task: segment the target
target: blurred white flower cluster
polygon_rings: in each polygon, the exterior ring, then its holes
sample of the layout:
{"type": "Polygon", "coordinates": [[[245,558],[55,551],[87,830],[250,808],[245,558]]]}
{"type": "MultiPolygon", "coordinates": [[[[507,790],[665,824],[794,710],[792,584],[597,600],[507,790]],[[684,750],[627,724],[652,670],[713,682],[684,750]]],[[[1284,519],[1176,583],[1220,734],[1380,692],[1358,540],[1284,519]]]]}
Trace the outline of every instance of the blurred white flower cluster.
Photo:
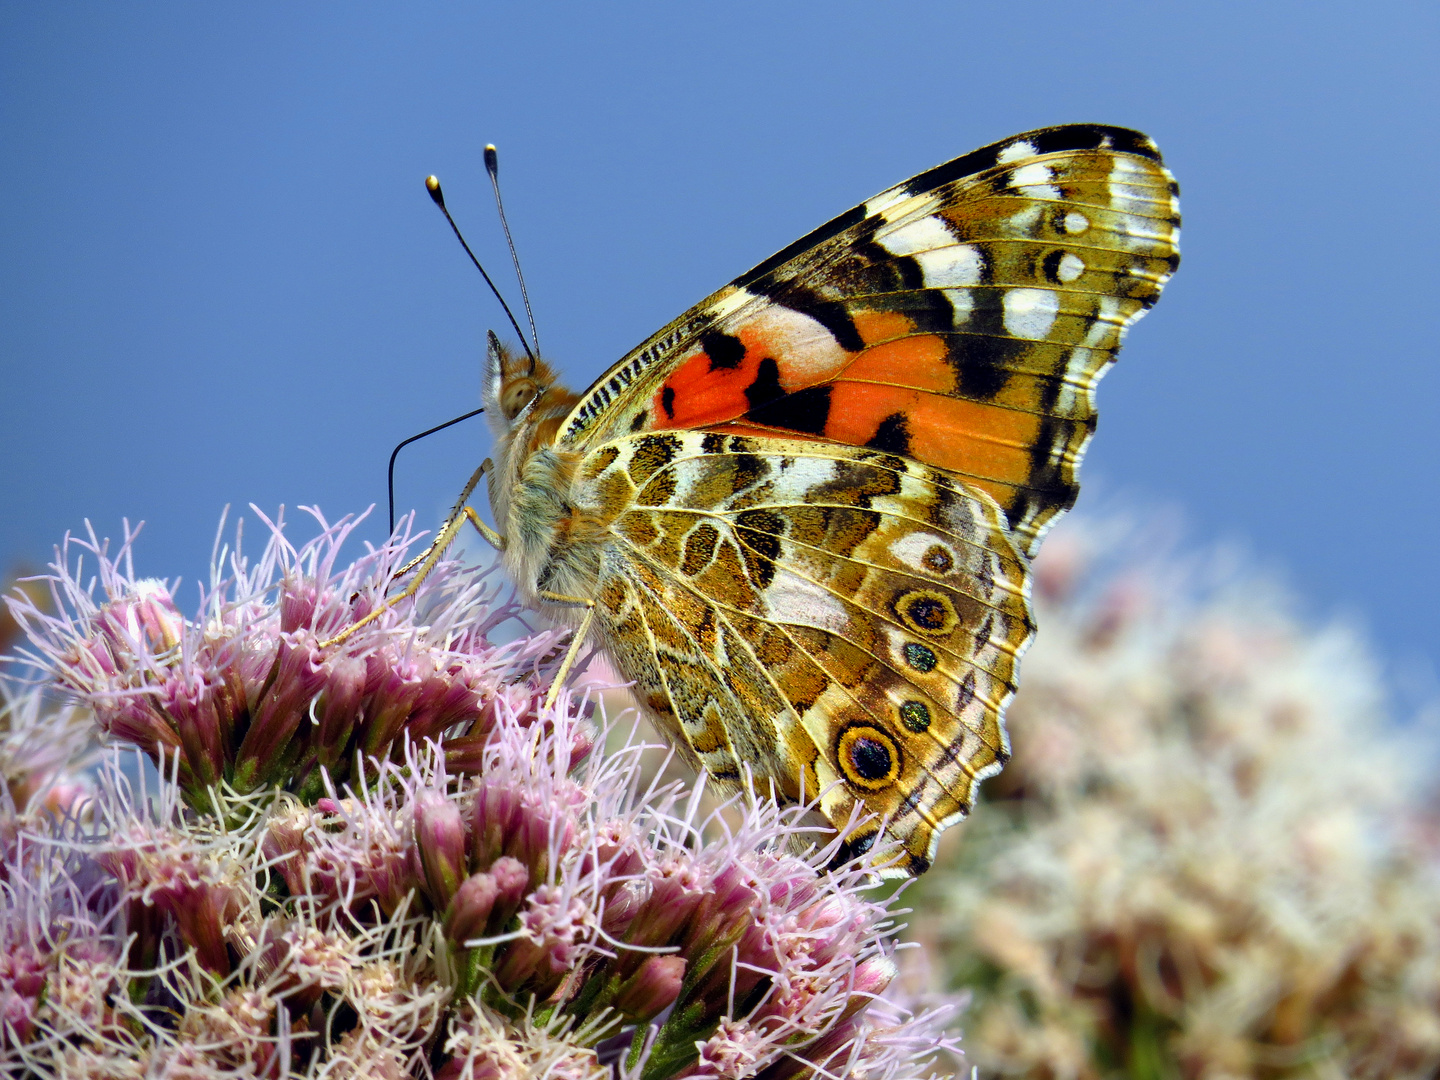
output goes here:
{"type": "Polygon", "coordinates": [[[0,736],[0,1075],[49,1077],[618,1078],[927,1076],[939,1054],[956,1052],[947,1005],[915,1013],[896,999],[893,913],[870,889],[873,855],[843,861],[841,839],[762,799],[737,799],[713,811],[698,788],[653,781],[663,750],[614,737],[580,690],[541,705],[565,644],[560,633],[534,630],[488,575],[447,564],[429,578],[417,597],[333,648],[321,643],[374,608],[404,559],[404,541],[341,567],[337,550],[355,523],[324,524],[317,539],[295,549],[276,523],[258,560],[219,550],[198,618],[184,618],[166,584],[134,578],[128,535],[116,554],[95,538],[68,542],[53,568],[49,611],[32,596],[15,602],[30,668],[11,665],[0,736]],[[103,742],[136,748],[106,756],[98,772],[88,768],[103,742]]]}
{"type": "Polygon", "coordinates": [[[931,946],[932,976],[975,994],[965,1021],[966,1052],[984,1075],[1035,1078],[1432,1078],[1440,1067],[1440,888],[1434,855],[1420,844],[1428,811],[1417,794],[1434,755],[1387,720],[1380,679],[1365,653],[1345,630],[1307,628],[1289,616],[1275,590],[1163,556],[1122,526],[1072,522],[1050,539],[1037,565],[1038,640],[1025,659],[1021,691],[1009,716],[1015,758],[987,788],[984,803],[910,899],[917,905],[914,933],[931,946]]]}

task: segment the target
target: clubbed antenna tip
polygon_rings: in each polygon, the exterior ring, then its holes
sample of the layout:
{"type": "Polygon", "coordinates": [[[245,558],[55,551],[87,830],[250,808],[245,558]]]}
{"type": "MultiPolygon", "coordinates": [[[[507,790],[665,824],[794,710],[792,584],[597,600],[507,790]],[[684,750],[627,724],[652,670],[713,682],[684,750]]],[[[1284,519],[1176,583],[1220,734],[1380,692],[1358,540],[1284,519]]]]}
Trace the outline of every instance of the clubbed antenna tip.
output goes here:
{"type": "Polygon", "coordinates": [[[492,184],[497,211],[511,256],[527,316],[534,345],[533,352],[527,344],[526,350],[533,358],[540,350],[534,316],[515,247],[504,209],[498,181],[498,152],[495,144],[486,144],[484,151],[484,158],[486,169],[492,184]]]}
{"type": "MultiPolygon", "coordinates": [[[[467,243],[445,204],[440,182],[436,176],[432,175],[426,178],[425,184],[432,200],[442,212],[456,237],[503,309],[532,362],[535,356],[511,310],[496,286],[467,243]]],[[[526,300],[527,312],[529,307],[527,296],[526,300]]],[[[533,336],[533,315],[531,320],[533,336]]]]}

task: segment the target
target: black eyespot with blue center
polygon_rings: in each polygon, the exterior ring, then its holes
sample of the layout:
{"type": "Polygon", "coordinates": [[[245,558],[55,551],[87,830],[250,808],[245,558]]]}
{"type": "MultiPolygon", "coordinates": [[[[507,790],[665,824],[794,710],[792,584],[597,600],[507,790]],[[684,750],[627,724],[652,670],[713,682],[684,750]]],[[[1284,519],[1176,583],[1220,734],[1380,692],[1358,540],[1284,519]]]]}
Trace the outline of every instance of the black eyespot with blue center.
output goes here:
{"type": "Polygon", "coordinates": [[[903,652],[905,661],[911,668],[922,673],[928,673],[936,667],[938,661],[935,653],[928,647],[918,643],[911,642],[905,644],[903,652]]]}
{"type": "Polygon", "coordinates": [[[925,732],[931,724],[931,717],[927,706],[922,702],[915,700],[907,700],[900,705],[899,712],[902,723],[909,730],[917,734],[925,732]]]}

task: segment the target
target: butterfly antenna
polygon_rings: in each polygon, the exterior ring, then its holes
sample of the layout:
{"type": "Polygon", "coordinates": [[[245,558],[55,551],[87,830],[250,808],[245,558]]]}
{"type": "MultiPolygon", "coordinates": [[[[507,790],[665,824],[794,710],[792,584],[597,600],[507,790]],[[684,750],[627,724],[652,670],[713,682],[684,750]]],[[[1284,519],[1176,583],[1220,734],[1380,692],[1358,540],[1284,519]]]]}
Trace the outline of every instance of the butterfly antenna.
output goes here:
{"type": "Polygon", "coordinates": [[[535,361],[535,356],[509,306],[463,237],[446,206],[440,183],[437,177],[431,175],[425,180],[426,187],[434,203],[439,207],[460,243],[502,307],[533,365],[535,361]]]}
{"type": "Polygon", "coordinates": [[[393,536],[395,525],[394,473],[396,461],[400,450],[412,443],[486,411],[481,407],[410,437],[404,440],[395,447],[390,457],[388,469],[388,503],[390,532],[393,536]]]}
{"type": "Polygon", "coordinates": [[[503,206],[498,177],[498,152],[494,144],[486,144],[484,151],[484,161],[493,189],[499,217],[511,256],[529,322],[536,354],[540,351],[535,320],[517,254],[503,206]]]}

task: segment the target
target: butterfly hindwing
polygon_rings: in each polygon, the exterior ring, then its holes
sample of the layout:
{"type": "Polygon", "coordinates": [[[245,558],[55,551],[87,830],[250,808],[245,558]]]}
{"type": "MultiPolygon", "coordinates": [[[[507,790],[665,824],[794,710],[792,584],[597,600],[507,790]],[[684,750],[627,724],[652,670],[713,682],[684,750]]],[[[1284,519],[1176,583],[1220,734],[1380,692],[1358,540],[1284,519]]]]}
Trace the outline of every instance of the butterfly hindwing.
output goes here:
{"type": "Polygon", "coordinates": [[[740,782],[745,765],[792,801],[825,796],[820,806],[831,821],[845,821],[856,804],[889,820],[888,833],[903,845],[902,867],[914,873],[928,865],[940,830],[969,809],[977,781],[997,770],[1009,754],[1000,716],[1013,691],[1016,663],[1032,634],[1024,565],[994,501],[913,460],[870,450],[806,441],[700,432],[658,432],[615,439],[593,449],[581,462],[579,494],[619,539],[601,557],[597,611],[601,635],[642,701],[693,761],[723,781],[740,782]]]}
{"type": "Polygon", "coordinates": [[[1078,465],[1094,425],[1093,389],[1131,324],[1153,303],[1177,263],[1178,215],[1174,183],[1149,138],[1122,128],[1074,125],[1030,132],[973,152],[886,191],[783,250],[683,315],[619,362],[583,396],[561,428],[560,441],[591,443],[638,431],[704,428],[738,434],[808,438],[901,454],[951,473],[995,498],[1023,551],[1032,555],[1044,530],[1075,500],[1078,465]]]}

